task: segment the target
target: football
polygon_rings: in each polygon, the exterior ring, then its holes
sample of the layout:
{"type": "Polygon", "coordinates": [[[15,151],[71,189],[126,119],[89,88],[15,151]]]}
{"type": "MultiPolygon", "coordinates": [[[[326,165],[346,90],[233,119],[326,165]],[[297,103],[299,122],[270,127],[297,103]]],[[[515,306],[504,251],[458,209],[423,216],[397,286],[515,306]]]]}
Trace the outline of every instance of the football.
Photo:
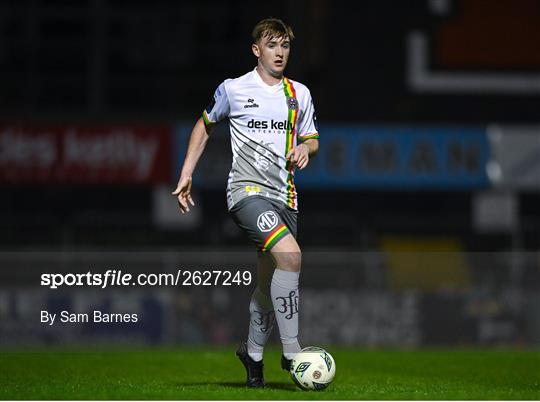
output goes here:
{"type": "Polygon", "coordinates": [[[293,357],[291,367],[291,375],[294,382],[303,390],[314,390],[319,391],[327,388],[334,378],[336,370],[335,362],[332,356],[325,350],[319,347],[310,346],[303,349],[293,357]]]}

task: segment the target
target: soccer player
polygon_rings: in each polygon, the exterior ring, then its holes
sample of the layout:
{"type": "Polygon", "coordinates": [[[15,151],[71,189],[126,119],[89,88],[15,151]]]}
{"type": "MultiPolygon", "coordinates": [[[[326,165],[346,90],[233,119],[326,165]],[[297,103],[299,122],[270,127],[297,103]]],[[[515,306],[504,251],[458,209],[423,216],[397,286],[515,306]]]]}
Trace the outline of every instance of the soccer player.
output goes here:
{"type": "Polygon", "coordinates": [[[281,365],[284,370],[289,370],[292,357],[300,350],[298,339],[299,279],[301,264],[301,251],[296,240],[298,205],[296,188],[294,182],[295,168],[304,169],[319,147],[313,102],[307,87],[284,76],[294,36],[292,29],[279,19],[270,18],[260,21],[254,28],[252,34],[252,51],[258,61],[255,69],[240,77],[223,81],[215,91],[213,99],[193,128],[177,187],[172,194],[177,196],[181,212],[186,214],[194,204],[191,194],[192,175],[215,123],[225,118],[229,119],[233,159],[227,186],[228,209],[233,219],[255,244],[258,250],[257,283],[249,305],[250,317],[248,339],[236,352],[247,371],[247,386],[252,387],[264,387],[263,368],[263,349],[276,320],[283,348],[281,365]]]}

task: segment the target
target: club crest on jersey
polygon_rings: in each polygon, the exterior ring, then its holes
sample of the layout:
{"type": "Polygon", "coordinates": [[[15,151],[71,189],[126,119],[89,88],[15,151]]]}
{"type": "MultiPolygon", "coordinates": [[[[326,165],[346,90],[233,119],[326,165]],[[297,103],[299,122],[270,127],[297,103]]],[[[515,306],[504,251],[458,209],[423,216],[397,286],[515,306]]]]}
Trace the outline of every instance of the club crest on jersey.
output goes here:
{"type": "Polygon", "coordinates": [[[287,103],[288,109],[293,110],[298,110],[298,102],[296,98],[292,97],[287,97],[287,103]]]}

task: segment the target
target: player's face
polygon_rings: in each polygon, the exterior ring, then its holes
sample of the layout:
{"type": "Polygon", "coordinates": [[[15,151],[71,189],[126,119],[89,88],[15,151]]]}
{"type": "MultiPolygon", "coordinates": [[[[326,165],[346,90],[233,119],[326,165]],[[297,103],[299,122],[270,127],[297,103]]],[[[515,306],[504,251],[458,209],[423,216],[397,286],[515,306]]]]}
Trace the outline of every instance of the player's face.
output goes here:
{"type": "Polygon", "coordinates": [[[253,44],[252,49],[254,54],[258,57],[259,63],[271,76],[280,78],[283,75],[288,59],[290,51],[290,41],[288,37],[276,37],[264,36],[257,44],[253,44]]]}

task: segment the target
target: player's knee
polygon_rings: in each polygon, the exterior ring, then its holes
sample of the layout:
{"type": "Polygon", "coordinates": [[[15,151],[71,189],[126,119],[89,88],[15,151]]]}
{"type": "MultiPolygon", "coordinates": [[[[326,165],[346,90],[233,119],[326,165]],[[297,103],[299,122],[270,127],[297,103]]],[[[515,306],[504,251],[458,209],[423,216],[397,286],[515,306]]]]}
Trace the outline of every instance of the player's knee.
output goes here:
{"type": "Polygon", "coordinates": [[[300,271],[301,265],[301,257],[302,257],[300,249],[295,250],[278,252],[274,254],[276,262],[276,266],[282,269],[290,271],[294,271],[296,272],[300,271]]]}
{"type": "Polygon", "coordinates": [[[289,266],[291,270],[296,272],[300,271],[301,267],[301,260],[302,254],[301,256],[301,252],[298,248],[298,251],[293,252],[289,253],[290,262],[288,266],[289,266]]]}

